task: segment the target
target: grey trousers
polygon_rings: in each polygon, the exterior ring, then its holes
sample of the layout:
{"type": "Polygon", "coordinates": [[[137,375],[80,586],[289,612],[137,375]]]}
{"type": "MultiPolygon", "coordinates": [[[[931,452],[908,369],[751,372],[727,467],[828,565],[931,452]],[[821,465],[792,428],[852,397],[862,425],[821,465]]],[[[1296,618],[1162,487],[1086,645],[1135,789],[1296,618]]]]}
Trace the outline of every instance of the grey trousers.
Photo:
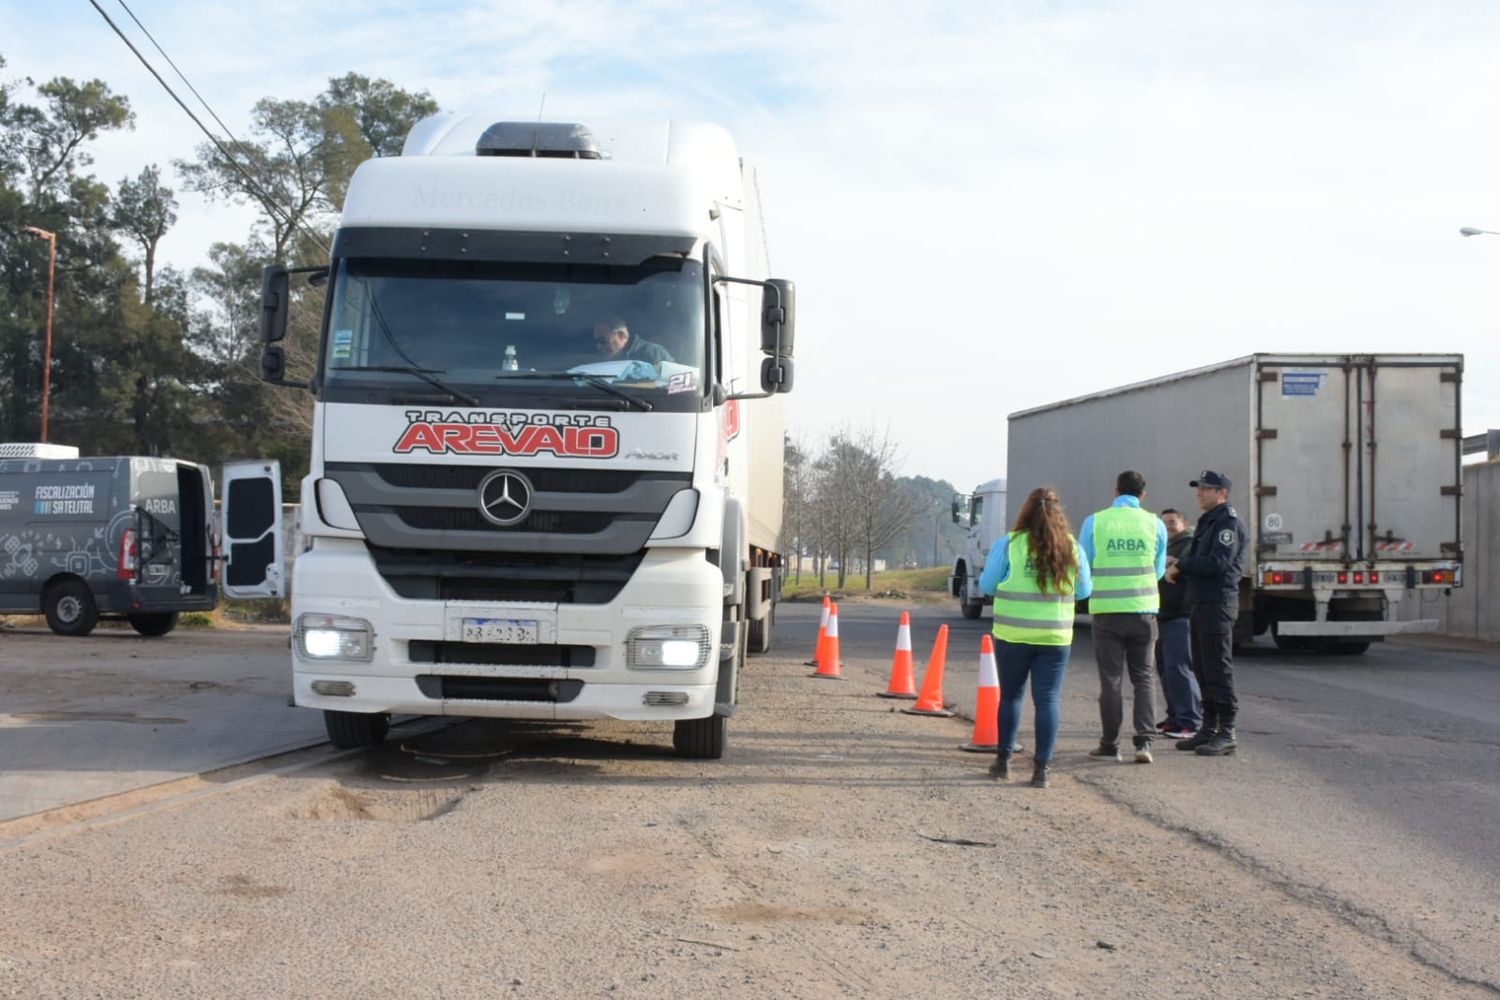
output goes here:
{"type": "Polygon", "coordinates": [[[1094,615],[1092,621],[1093,643],[1101,687],[1099,703],[1102,728],[1101,745],[1117,746],[1123,719],[1123,680],[1128,672],[1133,692],[1133,725],[1135,746],[1149,744],[1156,733],[1155,680],[1154,658],[1158,626],[1155,614],[1116,613],[1094,615]]]}

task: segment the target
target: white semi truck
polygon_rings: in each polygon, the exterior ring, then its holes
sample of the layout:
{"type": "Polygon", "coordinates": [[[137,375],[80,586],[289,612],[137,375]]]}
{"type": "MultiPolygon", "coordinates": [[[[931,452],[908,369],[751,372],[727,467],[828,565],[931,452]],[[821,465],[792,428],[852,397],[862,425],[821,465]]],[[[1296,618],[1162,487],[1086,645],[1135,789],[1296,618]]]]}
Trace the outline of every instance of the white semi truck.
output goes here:
{"type": "Polygon", "coordinates": [[[1233,484],[1230,499],[1251,534],[1241,587],[1237,641],[1269,632],[1278,647],[1360,654],[1371,641],[1402,632],[1436,630],[1436,618],[1397,619],[1401,602],[1431,603],[1462,582],[1461,504],[1461,354],[1259,354],[1014,413],[1009,416],[1008,475],[1011,517],[1033,487],[1056,487],[1076,528],[1087,514],[1111,504],[1116,473],[1131,468],[1146,476],[1148,509],[1178,508],[1192,524],[1199,514],[1189,482],[1208,468],[1228,476],[1233,484]]]}
{"type": "Polygon", "coordinates": [[[996,478],[981,484],[966,498],[955,496],[952,505],[952,521],[967,527],[963,551],[955,558],[949,580],[950,594],[958,599],[961,614],[967,619],[979,619],[987,597],[979,590],[979,581],[990,550],[996,540],[1007,532],[1009,523],[1006,519],[1006,479],[996,478]]]}
{"type": "MultiPolygon", "coordinates": [[[[328,286],[320,355],[310,387],[316,398],[310,471],[302,483],[301,547],[291,581],[295,704],[324,711],[331,741],[343,748],[381,741],[391,713],[556,720],[622,719],[671,721],[680,756],[721,757],[746,652],[770,649],[781,559],[783,401],[793,382],[793,284],[771,278],[755,172],[719,127],[683,121],[538,123],[502,117],[442,115],[416,124],[400,156],[364,162],[351,180],[328,268],[308,269],[328,286]]],[[[286,384],[283,348],[291,272],[273,265],[264,277],[262,377],[286,384]]]]}

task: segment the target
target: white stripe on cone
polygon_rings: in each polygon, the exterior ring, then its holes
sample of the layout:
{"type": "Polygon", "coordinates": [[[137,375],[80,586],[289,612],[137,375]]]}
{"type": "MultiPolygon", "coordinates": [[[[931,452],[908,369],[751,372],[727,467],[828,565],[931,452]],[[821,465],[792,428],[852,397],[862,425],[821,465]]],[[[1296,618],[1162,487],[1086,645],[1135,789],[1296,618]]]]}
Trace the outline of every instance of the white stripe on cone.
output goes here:
{"type": "Polygon", "coordinates": [[[992,649],[981,652],[978,687],[982,688],[989,687],[999,687],[999,683],[995,657],[992,649]]]}
{"type": "Polygon", "coordinates": [[[912,649],[909,624],[903,624],[898,627],[898,636],[895,648],[898,651],[903,651],[910,652],[912,649]]]}

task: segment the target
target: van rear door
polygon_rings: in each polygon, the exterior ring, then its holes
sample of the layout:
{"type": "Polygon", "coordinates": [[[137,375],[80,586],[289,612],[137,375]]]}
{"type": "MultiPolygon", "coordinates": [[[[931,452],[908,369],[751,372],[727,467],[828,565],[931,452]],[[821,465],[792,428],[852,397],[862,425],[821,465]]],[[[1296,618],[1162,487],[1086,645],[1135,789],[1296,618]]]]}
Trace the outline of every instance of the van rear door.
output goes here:
{"type": "Polygon", "coordinates": [[[230,598],[280,597],[285,593],[284,572],[285,559],[281,499],[281,474],[278,460],[256,460],[225,463],[222,474],[222,518],[225,557],[224,592],[230,598]]]}

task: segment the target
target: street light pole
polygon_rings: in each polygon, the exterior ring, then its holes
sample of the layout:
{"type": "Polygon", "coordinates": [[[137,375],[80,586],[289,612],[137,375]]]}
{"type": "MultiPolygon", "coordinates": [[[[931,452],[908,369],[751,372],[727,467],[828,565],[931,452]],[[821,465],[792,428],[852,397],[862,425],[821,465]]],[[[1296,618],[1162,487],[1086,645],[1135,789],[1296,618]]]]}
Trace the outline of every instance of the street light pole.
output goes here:
{"type": "Polygon", "coordinates": [[[56,252],[56,233],[28,225],[23,229],[49,242],[49,258],[47,300],[44,346],[40,438],[41,443],[48,443],[48,421],[50,390],[50,374],[54,297],[56,252]]]}

